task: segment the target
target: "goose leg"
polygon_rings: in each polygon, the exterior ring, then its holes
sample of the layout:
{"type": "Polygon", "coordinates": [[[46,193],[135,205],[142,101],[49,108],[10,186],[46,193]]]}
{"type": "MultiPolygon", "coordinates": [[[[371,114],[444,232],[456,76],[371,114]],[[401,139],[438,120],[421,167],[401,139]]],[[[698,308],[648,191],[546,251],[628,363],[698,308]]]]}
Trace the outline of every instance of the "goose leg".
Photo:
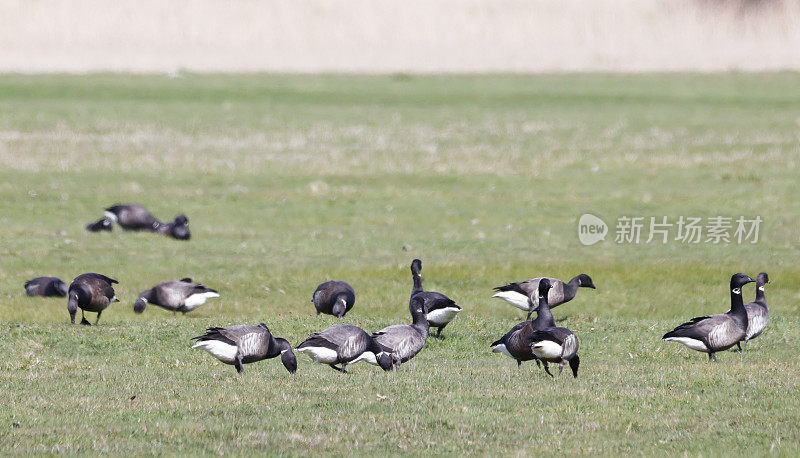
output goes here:
{"type": "Polygon", "coordinates": [[[717,359],[715,355],[714,352],[709,352],[709,361],[715,361],[716,363],[717,359]]]}
{"type": "Polygon", "coordinates": [[[336,366],[333,364],[329,364],[330,367],[335,370],[340,372],[347,373],[344,368],[344,367],[341,368],[336,366]]]}
{"type": "Polygon", "coordinates": [[[90,323],[85,317],[84,311],[82,309],[82,319],[80,323],[82,325],[90,325],[90,323]]]}
{"type": "Polygon", "coordinates": [[[98,312],[95,323],[93,324],[97,325],[99,321],[100,317],[102,313],[102,311],[101,311],[99,312],[98,312]]]}
{"type": "Polygon", "coordinates": [[[547,374],[551,376],[551,378],[554,378],[553,374],[549,371],[549,369],[547,361],[543,361],[544,369],[547,374]]]}
{"type": "Polygon", "coordinates": [[[517,360],[518,368],[521,369],[521,360],[517,360]]]}
{"type": "Polygon", "coordinates": [[[234,365],[238,373],[243,373],[243,368],[242,359],[241,355],[237,355],[236,358],[234,365]]]}
{"type": "Polygon", "coordinates": [[[530,309],[527,315],[526,320],[530,320],[530,317],[533,311],[533,309],[530,309]]]}
{"type": "Polygon", "coordinates": [[[534,358],[535,363],[536,361],[537,367],[538,368],[542,367],[541,366],[541,363],[539,359],[538,358],[534,358]]]}
{"type": "Polygon", "coordinates": [[[742,347],[738,341],[737,344],[736,344],[739,351],[740,352],[744,351],[743,350],[742,347]]]}
{"type": "Polygon", "coordinates": [[[442,327],[438,327],[436,337],[440,337],[442,329],[445,327],[443,325],[442,327]]]}

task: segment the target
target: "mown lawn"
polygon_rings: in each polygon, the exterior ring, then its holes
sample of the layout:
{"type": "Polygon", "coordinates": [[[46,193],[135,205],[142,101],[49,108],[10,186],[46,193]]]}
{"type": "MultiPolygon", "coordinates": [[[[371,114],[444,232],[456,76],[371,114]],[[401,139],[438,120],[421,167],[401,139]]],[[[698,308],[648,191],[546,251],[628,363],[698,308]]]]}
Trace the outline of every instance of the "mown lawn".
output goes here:
{"type": "MultiPolygon", "coordinates": [[[[800,284],[800,174],[800,74],[701,75],[388,76],[180,75],[0,76],[0,400],[0,453],[232,454],[588,454],[797,455],[800,451],[800,284]],[[244,375],[189,347],[206,326],[266,322],[274,333],[296,343],[339,320],[314,315],[310,295],[326,279],[348,280],[357,291],[356,307],[342,320],[370,330],[409,321],[410,260],[421,257],[426,288],[446,293],[464,308],[460,317],[397,374],[358,364],[345,376],[300,355],[298,372],[290,376],[276,359],[246,366],[244,375]],[[511,359],[489,352],[489,344],[524,317],[524,313],[490,297],[494,286],[545,274],[566,280],[579,273],[590,273],[598,290],[582,289],[573,301],[553,311],[559,323],[580,337],[581,377],[551,380],[530,362],[518,370],[511,359]],[[770,327],[743,352],[720,352],[718,364],[678,344],[659,341],[662,334],[689,317],[728,310],[730,274],[769,272],[770,327]],[[669,242],[638,243],[615,243],[615,224],[622,216],[663,217],[761,217],[758,243],[681,243],[673,230],[669,242]],[[70,326],[65,299],[26,298],[22,284],[36,275],[55,275],[67,280],[90,270],[117,278],[119,302],[105,312],[98,327],[70,326]],[[194,237],[188,243],[144,233],[84,233],[83,227],[114,203],[140,202],[163,220],[187,213],[194,237]],[[159,282],[189,276],[219,290],[222,297],[183,317],[151,306],[140,316],[131,311],[137,294],[159,282]],[[611,227],[606,240],[590,247],[579,244],[576,221],[584,212],[598,215],[611,227]]],[[[748,284],[743,294],[751,301],[755,290],[748,284]]]]}

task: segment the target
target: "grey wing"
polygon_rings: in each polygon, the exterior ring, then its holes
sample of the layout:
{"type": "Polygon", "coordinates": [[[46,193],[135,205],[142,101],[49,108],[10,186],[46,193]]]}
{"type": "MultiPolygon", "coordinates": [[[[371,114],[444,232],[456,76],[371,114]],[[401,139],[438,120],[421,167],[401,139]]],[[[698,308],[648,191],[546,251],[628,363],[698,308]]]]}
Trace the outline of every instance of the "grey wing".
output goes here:
{"type": "Polygon", "coordinates": [[[574,333],[570,332],[564,338],[562,346],[562,354],[561,356],[563,360],[568,360],[573,358],[577,354],[578,348],[578,342],[577,338],[574,333]]]}
{"type": "Polygon", "coordinates": [[[711,348],[724,348],[732,346],[745,337],[746,333],[728,316],[724,315],[714,315],[699,323],[701,329],[707,333],[707,340],[711,348]]]}
{"type": "Polygon", "coordinates": [[[219,332],[225,337],[231,340],[237,344],[238,351],[243,357],[259,355],[265,353],[268,348],[271,335],[267,329],[260,326],[248,325],[239,325],[221,329],[219,332]]]}
{"type": "Polygon", "coordinates": [[[192,284],[183,282],[169,281],[158,285],[155,287],[157,300],[160,305],[175,308],[181,307],[185,301],[186,295],[186,286],[193,286],[192,284]]]}
{"type": "Polygon", "coordinates": [[[558,279],[550,277],[538,277],[524,282],[525,286],[523,288],[528,294],[530,303],[532,304],[533,310],[538,309],[538,286],[541,279],[546,278],[551,282],[552,287],[548,294],[548,303],[551,308],[556,306],[562,303],[564,298],[564,282],[558,279]]]}
{"type": "Polygon", "coordinates": [[[339,346],[337,354],[340,360],[344,362],[349,362],[361,355],[366,349],[365,341],[358,335],[349,335],[339,346]]]}
{"type": "Polygon", "coordinates": [[[406,325],[392,325],[375,333],[373,337],[378,344],[387,351],[395,354],[402,360],[406,360],[411,357],[416,353],[416,339],[414,338],[417,334],[413,327],[406,325]]]}
{"type": "Polygon", "coordinates": [[[759,335],[766,327],[768,323],[768,311],[766,307],[762,307],[757,304],[747,304],[746,307],[748,318],[748,324],[747,335],[746,337],[748,340],[759,335]]]}

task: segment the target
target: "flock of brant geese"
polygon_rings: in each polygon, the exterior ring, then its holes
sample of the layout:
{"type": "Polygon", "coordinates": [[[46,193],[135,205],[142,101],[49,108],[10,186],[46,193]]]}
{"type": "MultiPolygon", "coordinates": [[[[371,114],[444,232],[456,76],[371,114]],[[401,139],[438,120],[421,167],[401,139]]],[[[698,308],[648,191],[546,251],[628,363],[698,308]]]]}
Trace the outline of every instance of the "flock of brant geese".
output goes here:
{"type": "MultiPolygon", "coordinates": [[[[392,325],[370,334],[355,325],[337,324],[312,334],[293,350],[309,355],[311,360],[346,374],[346,366],[363,361],[386,370],[396,369],[419,353],[427,341],[431,327],[437,328],[437,337],[462,309],[453,300],[441,293],[422,290],[421,260],[415,258],[411,264],[413,284],[409,304],[412,323],[392,325]]],[[[557,326],[550,310],[573,299],[580,287],[596,288],[587,274],[581,274],[566,282],[548,277],[540,277],[495,288],[494,296],[528,312],[527,318],[490,345],[493,352],[504,354],[516,360],[518,367],[524,361],[533,361],[553,378],[547,363],[558,363],[560,373],[568,363],[575,378],[579,375],[578,337],[567,328],[557,326]],[[537,318],[529,320],[535,310],[537,318]]],[[[764,288],[769,279],[767,273],[759,273],[757,281],[742,272],[730,277],[731,309],[723,314],[696,317],[665,334],[662,340],[679,342],[694,350],[707,353],[710,360],[716,361],[715,353],[745,343],[761,334],[767,325],[768,317],[764,288]],[[743,304],[742,286],[755,281],[757,286],[755,302],[743,304]]],[[[291,374],[297,370],[297,361],[291,345],[286,339],[273,336],[265,324],[207,328],[205,334],[194,338],[193,348],[205,350],[224,363],[232,365],[241,373],[245,364],[280,356],[284,366],[291,374]]],[[[73,324],[79,308],[82,315],[81,324],[89,325],[84,312],[96,313],[96,325],[104,309],[117,300],[113,286],[118,281],[98,273],[85,273],[76,277],[69,286],[56,277],[38,277],[24,283],[28,296],[67,296],[70,319],[73,324]]],[[[220,297],[217,291],[185,278],[180,280],[166,281],[140,293],[133,306],[135,313],[143,313],[148,302],[176,313],[186,313],[202,305],[210,298],[220,297]]],[[[173,223],[161,224],[141,205],[116,205],[106,210],[107,218],[86,226],[89,231],[110,230],[112,220],[127,230],[150,230],[181,239],[189,239],[188,220],[180,214],[173,223]]],[[[345,281],[328,281],[319,285],[311,296],[316,312],[342,318],[355,305],[355,290],[345,281]]]]}

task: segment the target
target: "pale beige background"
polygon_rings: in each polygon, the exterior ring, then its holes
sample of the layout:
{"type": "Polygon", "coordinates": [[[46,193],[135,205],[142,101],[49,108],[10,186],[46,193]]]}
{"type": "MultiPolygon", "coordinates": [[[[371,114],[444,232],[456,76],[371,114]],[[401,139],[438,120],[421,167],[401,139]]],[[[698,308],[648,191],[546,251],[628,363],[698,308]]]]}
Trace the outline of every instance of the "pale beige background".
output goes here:
{"type": "Polygon", "coordinates": [[[0,0],[0,72],[174,72],[182,69],[203,72],[269,71],[274,72],[479,72],[747,70],[800,69],[800,0],[399,0],[135,0],[0,0]]]}

